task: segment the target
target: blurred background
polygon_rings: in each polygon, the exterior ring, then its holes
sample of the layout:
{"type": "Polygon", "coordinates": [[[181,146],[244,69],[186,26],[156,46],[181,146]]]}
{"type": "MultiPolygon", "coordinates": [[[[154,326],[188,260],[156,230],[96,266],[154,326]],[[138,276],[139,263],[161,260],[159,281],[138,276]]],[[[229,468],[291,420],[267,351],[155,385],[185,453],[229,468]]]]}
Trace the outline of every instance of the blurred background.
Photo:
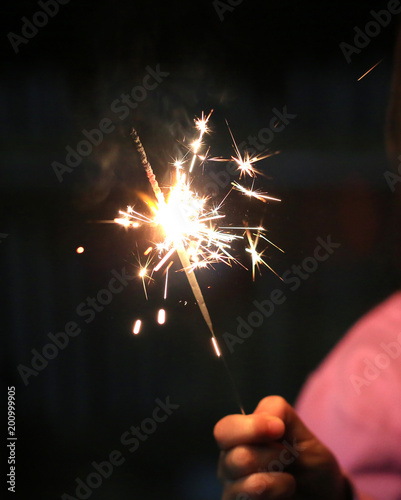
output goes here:
{"type": "MultiPolygon", "coordinates": [[[[126,461],[88,495],[95,499],[131,499],[218,500],[221,490],[215,473],[218,451],[212,437],[213,426],[222,416],[239,411],[228,379],[210,344],[209,334],[183,274],[172,272],[168,300],[162,300],[163,281],[150,284],[146,302],[140,278],[134,279],[87,323],[77,311],[80,304],[107,287],[113,272],[137,273],[138,255],[147,245],[150,234],[100,222],[114,219],[120,209],[137,201],[139,192],[152,195],[129,134],[136,126],[158,178],[165,182],[168,165],[193,135],[193,118],[214,109],[211,119],[210,156],[230,157],[233,149],[225,119],[239,144],[275,123],[277,129],[266,147],[277,154],[260,162],[259,186],[283,201],[275,203],[250,202],[236,193],[225,206],[232,220],[266,225],[270,240],[285,250],[285,255],[270,246],[264,255],[269,265],[281,276],[313,255],[319,237],[340,244],[331,256],[303,278],[295,291],[266,268],[255,279],[244,268],[221,266],[197,274],[220,339],[227,333],[235,335],[239,316],[245,321],[255,308],[253,302],[267,300],[274,289],[281,289],[287,300],[243,342],[226,355],[246,411],[250,413],[263,396],[279,393],[293,403],[305,379],[349,328],[365,312],[397,288],[400,280],[400,251],[395,196],[386,180],[385,121],[390,91],[393,50],[398,22],[397,16],[347,62],[340,43],[354,45],[355,25],[363,30],[372,19],[371,10],[387,9],[387,2],[345,1],[321,2],[286,0],[263,2],[253,0],[212,2],[98,0],[58,4],[58,12],[48,19],[37,14],[47,2],[19,1],[2,13],[2,70],[0,78],[1,205],[0,246],[2,265],[3,396],[5,401],[7,386],[16,385],[17,419],[17,498],[78,498],[76,477],[85,482],[95,462],[107,461],[112,450],[119,450],[126,461]],[[156,399],[167,400],[179,406],[133,453],[119,441],[122,434],[152,416],[156,399]],[[22,380],[17,366],[31,367],[32,349],[41,353],[51,334],[61,333],[72,320],[82,331],[42,369],[22,380]],[[65,164],[68,145],[75,151],[79,142],[106,117],[115,125],[79,165],[57,177],[53,162],[65,164]],[[116,101],[142,83],[150,68],[166,76],[132,109],[116,112],[116,101]],[[21,40],[24,18],[31,22],[36,14],[36,27],[21,40]],[[155,315],[161,306],[167,310],[167,324],[158,326],[155,315]],[[136,318],[144,320],[140,336],[131,334],[136,318]],[[286,110],[293,117],[274,120],[275,110],[286,110]],[[362,75],[380,61],[379,65],[361,80],[362,75]]],[[[212,162],[196,180],[202,187],[226,167],[212,162]]],[[[217,188],[212,202],[220,202],[229,189],[217,188]]]]}

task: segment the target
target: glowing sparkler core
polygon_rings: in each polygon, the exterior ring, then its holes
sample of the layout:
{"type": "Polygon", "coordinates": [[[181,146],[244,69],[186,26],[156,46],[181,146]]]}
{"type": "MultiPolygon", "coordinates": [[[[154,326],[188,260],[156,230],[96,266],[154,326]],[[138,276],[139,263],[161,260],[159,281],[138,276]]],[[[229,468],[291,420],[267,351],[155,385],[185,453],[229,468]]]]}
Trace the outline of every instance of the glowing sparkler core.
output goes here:
{"type": "Polygon", "coordinates": [[[230,244],[237,239],[242,239],[241,235],[229,233],[218,228],[215,222],[226,217],[216,209],[207,207],[207,198],[198,196],[191,188],[186,175],[177,170],[175,183],[171,186],[166,200],[161,192],[159,200],[156,204],[148,202],[148,206],[154,214],[153,218],[148,218],[132,209],[119,212],[123,217],[116,218],[115,222],[127,227],[132,227],[140,222],[150,224],[158,227],[164,236],[164,240],[156,245],[159,255],[165,254],[161,261],[155,266],[154,271],[158,271],[167,261],[170,256],[182,246],[187,253],[190,262],[188,270],[207,266],[219,262],[227,262],[236,260],[230,253],[230,244]]]}

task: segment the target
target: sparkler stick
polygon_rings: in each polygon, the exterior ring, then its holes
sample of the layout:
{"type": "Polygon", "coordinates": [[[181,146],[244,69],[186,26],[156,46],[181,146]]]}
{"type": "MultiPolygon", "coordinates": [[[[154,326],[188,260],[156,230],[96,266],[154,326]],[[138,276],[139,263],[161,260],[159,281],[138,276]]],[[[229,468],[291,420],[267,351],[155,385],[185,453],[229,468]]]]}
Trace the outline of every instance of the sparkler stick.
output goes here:
{"type": "MultiPolygon", "coordinates": [[[[161,240],[149,247],[144,253],[147,258],[146,264],[142,265],[138,257],[141,278],[146,298],[148,298],[145,281],[153,280],[152,275],[164,267],[165,273],[164,298],[167,298],[168,276],[174,254],[177,254],[199,309],[211,334],[211,339],[217,355],[222,360],[231,384],[237,402],[242,413],[245,414],[239,393],[231,372],[218,343],[211,318],[195,273],[196,269],[209,267],[216,263],[236,263],[247,269],[233,254],[231,245],[238,240],[244,240],[246,235],[249,247],[245,249],[251,257],[252,265],[252,276],[255,281],[255,272],[263,265],[275,272],[263,258],[266,248],[261,251],[257,248],[261,239],[281,250],[264,236],[265,230],[262,226],[254,227],[241,227],[228,224],[224,227],[219,224],[225,216],[221,209],[229,194],[236,190],[252,199],[265,203],[280,200],[254,188],[257,175],[261,173],[253,167],[255,163],[272,155],[266,154],[251,156],[246,152],[242,155],[229,128],[236,156],[230,158],[236,163],[240,178],[247,177],[252,178],[252,187],[249,189],[237,182],[232,183],[232,187],[217,207],[210,207],[209,196],[200,197],[191,187],[190,175],[198,159],[203,165],[207,156],[199,155],[203,136],[209,132],[207,124],[212,112],[206,116],[202,112],[202,118],[194,121],[199,134],[198,139],[191,144],[192,157],[189,161],[186,154],[183,159],[175,161],[175,180],[167,186],[166,193],[161,189],[136,130],[131,133],[134,143],[157,202],[147,197],[141,196],[151,213],[144,214],[129,205],[125,211],[119,210],[120,216],[113,221],[127,228],[135,228],[145,225],[158,228],[162,236],[161,240]],[[157,253],[158,261],[147,270],[157,253]],[[190,165],[184,168],[185,162],[190,165]]],[[[160,309],[158,319],[158,324],[164,324],[166,318],[165,311],[160,309]]],[[[141,331],[141,321],[137,320],[133,329],[134,335],[141,331]]],[[[213,161],[231,161],[215,157],[213,161]]]]}
{"type": "Polygon", "coordinates": [[[164,198],[163,194],[160,189],[159,185],[152,168],[147,158],[147,156],[143,146],[135,129],[132,129],[131,135],[134,141],[136,148],[141,160],[141,162],[145,170],[150,183],[158,202],[164,202],[164,198]]]}
{"type": "Polygon", "coordinates": [[[222,360],[232,387],[235,398],[242,414],[246,415],[242,403],[237,387],[227,363],[220,348],[218,341],[214,332],[213,325],[201,290],[198,282],[196,278],[195,273],[188,270],[191,264],[186,251],[182,245],[177,247],[177,252],[186,274],[188,280],[195,298],[206,323],[212,335],[212,340],[217,354],[222,360]]]}
{"type": "MultiPolygon", "coordinates": [[[[212,322],[205,301],[194,272],[191,272],[191,263],[186,251],[181,241],[176,241],[174,245],[197,303],[204,319],[211,333],[213,338],[215,338],[212,322]]],[[[140,157],[141,161],[156,197],[159,203],[165,203],[164,197],[150,163],[149,162],[145,150],[135,129],[133,129],[131,135],[134,140],[135,146],[140,157]]]]}
{"type": "MultiPolygon", "coordinates": [[[[208,310],[200,287],[196,277],[189,258],[187,252],[184,247],[182,242],[178,238],[174,243],[174,247],[177,252],[196,301],[203,317],[211,333],[213,341],[217,354],[222,360],[231,383],[236,400],[242,413],[245,414],[239,392],[236,385],[229,368],[223,355],[216,337],[210,315],[208,310]]],[[[152,168],[149,162],[144,148],[135,129],[133,129],[131,135],[133,137],[135,145],[152,188],[159,204],[165,204],[164,197],[152,168]]],[[[194,162],[192,160],[192,168],[194,162]]]]}
{"type": "MultiPolygon", "coordinates": [[[[182,264],[188,280],[198,305],[208,327],[213,337],[214,337],[214,332],[210,316],[207,308],[200,288],[196,278],[195,274],[190,272],[191,266],[190,260],[181,242],[177,241],[175,244],[175,248],[182,264]]],[[[146,153],[135,129],[133,129],[131,135],[134,140],[135,146],[140,156],[141,162],[145,170],[150,183],[156,197],[160,203],[164,203],[164,196],[160,189],[159,185],[152,168],[147,158],[146,153]]]]}
{"type": "Polygon", "coordinates": [[[205,301],[198,282],[196,277],[194,271],[191,272],[191,263],[186,251],[183,246],[182,243],[178,243],[176,250],[178,255],[195,298],[204,319],[211,333],[213,338],[215,338],[214,330],[213,327],[209,312],[206,305],[205,301]]]}

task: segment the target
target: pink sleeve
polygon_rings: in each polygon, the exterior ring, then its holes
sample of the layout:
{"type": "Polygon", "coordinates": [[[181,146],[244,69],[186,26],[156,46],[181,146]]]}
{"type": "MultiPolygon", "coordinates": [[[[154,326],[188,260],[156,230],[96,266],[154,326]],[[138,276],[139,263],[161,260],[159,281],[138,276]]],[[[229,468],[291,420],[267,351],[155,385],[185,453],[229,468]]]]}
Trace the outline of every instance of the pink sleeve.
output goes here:
{"type": "Polygon", "coordinates": [[[394,295],[364,318],[349,332],[308,380],[298,400],[296,407],[305,424],[333,451],[342,467],[354,486],[357,500],[400,500],[401,494],[401,293],[394,295]]]}

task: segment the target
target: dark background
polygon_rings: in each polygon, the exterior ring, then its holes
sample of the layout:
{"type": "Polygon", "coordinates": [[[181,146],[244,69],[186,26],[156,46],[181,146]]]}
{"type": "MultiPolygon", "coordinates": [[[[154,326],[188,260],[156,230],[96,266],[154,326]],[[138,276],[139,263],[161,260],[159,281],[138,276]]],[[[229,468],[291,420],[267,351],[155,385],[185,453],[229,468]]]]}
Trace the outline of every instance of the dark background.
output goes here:
{"type": "Polygon", "coordinates": [[[279,275],[313,254],[317,237],[328,237],[342,246],[293,292],[266,268],[253,284],[250,274],[240,268],[219,267],[198,274],[218,335],[235,332],[238,316],[245,318],[254,310],[253,301],[266,299],[274,288],[282,289],[288,300],[227,358],[247,412],[265,395],[279,393],[293,403],[304,380],[341,336],[366,311],[397,288],[400,274],[393,195],[384,177],[387,167],[384,140],[384,126],[389,95],[397,17],[348,64],[338,44],[353,41],[355,25],[363,29],[371,19],[370,10],[386,8],[387,2],[243,1],[220,19],[212,2],[100,0],[96,2],[69,2],[15,55],[6,34],[21,33],[23,15],[30,19],[40,8],[37,2],[21,1],[2,12],[2,49],[4,56],[0,81],[1,201],[2,309],[4,402],[8,384],[17,386],[17,498],[58,499],[65,493],[75,497],[75,477],[84,480],[93,469],[90,463],[106,460],[111,451],[118,448],[126,459],[90,498],[215,500],[221,491],[214,472],[218,454],[211,432],[219,417],[239,411],[221,362],[214,355],[206,328],[183,275],[173,273],[168,303],[162,303],[161,283],[149,286],[150,300],[146,303],[140,280],[132,281],[89,325],[76,315],[77,305],[107,286],[112,270],[135,270],[138,244],[149,235],[94,221],[113,220],[119,209],[136,200],[138,191],[151,193],[128,134],[136,125],[158,177],[162,178],[180,142],[192,133],[193,117],[212,109],[211,155],[231,156],[231,141],[224,119],[228,120],[239,143],[269,125],[274,108],[298,115],[268,146],[281,153],[258,164],[267,178],[259,178],[260,186],[282,199],[281,204],[248,203],[238,196],[226,205],[227,212],[241,220],[246,212],[269,228],[269,237],[285,250],[285,255],[269,247],[265,257],[279,275]],[[47,333],[62,331],[67,321],[76,321],[83,331],[25,387],[16,369],[20,363],[29,367],[33,349],[41,350],[48,341],[47,333]],[[73,147],[106,116],[114,119],[116,129],[60,184],[50,164],[64,160],[66,145],[73,147]],[[157,398],[167,398],[180,407],[132,454],[119,443],[121,434],[151,415],[157,398]],[[124,121],[110,111],[111,102],[143,81],[147,66],[171,73],[124,121]],[[163,328],[156,324],[155,313],[163,305],[169,316],[163,328]],[[138,316],[146,322],[141,334],[134,338],[131,325],[138,316]],[[361,81],[356,80],[381,59],[382,63],[361,81]],[[80,245],[86,248],[82,255],[75,252],[80,245]]]}

